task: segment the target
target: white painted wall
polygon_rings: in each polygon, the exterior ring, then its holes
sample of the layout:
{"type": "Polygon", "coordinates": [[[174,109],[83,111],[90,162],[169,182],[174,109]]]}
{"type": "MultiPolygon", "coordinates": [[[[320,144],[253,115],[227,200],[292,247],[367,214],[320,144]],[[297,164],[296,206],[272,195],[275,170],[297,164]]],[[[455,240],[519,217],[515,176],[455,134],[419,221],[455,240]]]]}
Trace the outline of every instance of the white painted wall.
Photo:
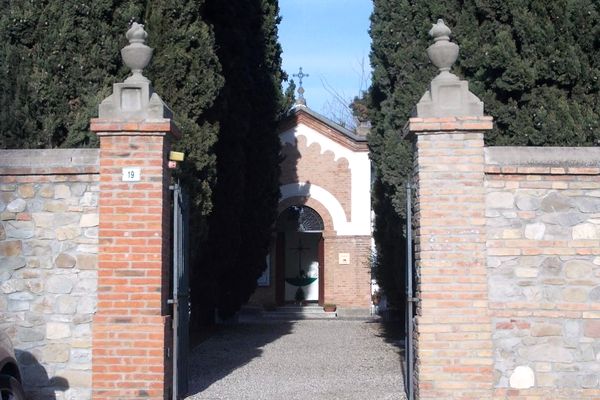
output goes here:
{"type": "Polygon", "coordinates": [[[298,125],[279,135],[283,146],[287,143],[295,146],[299,137],[303,135],[306,139],[307,147],[316,142],[320,147],[322,154],[330,150],[334,155],[334,160],[344,158],[348,161],[351,172],[351,215],[350,220],[347,219],[343,208],[338,200],[328,191],[312,182],[308,184],[304,183],[281,185],[282,200],[296,196],[309,196],[324,205],[332,216],[334,228],[339,236],[354,235],[371,235],[371,165],[367,152],[355,152],[330,139],[317,131],[303,124],[298,125]]]}

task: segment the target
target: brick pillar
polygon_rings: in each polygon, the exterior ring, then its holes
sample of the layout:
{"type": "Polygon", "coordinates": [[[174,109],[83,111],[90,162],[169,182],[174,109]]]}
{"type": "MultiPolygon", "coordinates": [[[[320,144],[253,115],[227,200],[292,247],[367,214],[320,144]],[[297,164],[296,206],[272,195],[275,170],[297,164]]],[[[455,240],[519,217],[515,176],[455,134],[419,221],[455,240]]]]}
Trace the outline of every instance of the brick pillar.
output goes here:
{"type": "Polygon", "coordinates": [[[490,399],[492,384],[492,357],[491,322],[488,313],[488,297],[486,267],[486,253],[483,130],[489,129],[492,123],[490,117],[468,118],[445,118],[412,118],[409,125],[410,131],[416,135],[415,178],[417,185],[415,216],[416,263],[420,276],[417,292],[419,300],[417,323],[417,377],[420,399],[490,399]]]}
{"type": "MultiPolygon", "coordinates": [[[[170,238],[171,227],[170,216],[168,155],[171,140],[177,133],[170,111],[153,91],[148,80],[141,75],[141,70],[134,70],[134,74],[124,82],[113,85],[113,94],[103,101],[99,108],[99,118],[91,120],[91,129],[100,137],[98,296],[97,310],[93,320],[92,387],[92,398],[97,400],[138,398],[151,399],[166,399],[170,390],[170,368],[171,327],[167,309],[171,247],[170,238]]],[[[148,47],[138,42],[146,33],[135,23],[127,36],[136,39],[135,51],[152,51],[148,47]]],[[[129,61],[124,54],[125,64],[129,61]]]]}
{"type": "Polygon", "coordinates": [[[430,32],[436,41],[427,50],[431,60],[440,70],[439,75],[433,79],[428,90],[416,106],[416,118],[409,119],[408,130],[415,142],[415,183],[417,188],[415,210],[415,259],[419,275],[417,290],[418,302],[415,340],[417,393],[419,399],[491,399],[493,383],[493,360],[491,334],[491,322],[488,311],[488,295],[486,267],[485,199],[484,182],[484,131],[492,129],[492,118],[483,116],[483,104],[468,88],[468,83],[449,72],[458,55],[458,46],[449,41],[450,29],[439,19],[430,32]]]}

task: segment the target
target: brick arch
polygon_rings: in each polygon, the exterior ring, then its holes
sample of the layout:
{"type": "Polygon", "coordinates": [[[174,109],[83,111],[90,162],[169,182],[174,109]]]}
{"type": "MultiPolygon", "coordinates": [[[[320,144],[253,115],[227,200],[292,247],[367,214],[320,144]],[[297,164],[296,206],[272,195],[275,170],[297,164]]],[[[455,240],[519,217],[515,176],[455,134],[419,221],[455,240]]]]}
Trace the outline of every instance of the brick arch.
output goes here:
{"type": "Polygon", "coordinates": [[[298,204],[304,204],[309,205],[308,201],[315,201],[322,212],[318,208],[312,207],[318,211],[325,220],[324,215],[326,214],[330,222],[330,232],[335,232],[344,235],[348,229],[349,223],[347,214],[343,206],[337,197],[326,189],[309,182],[304,183],[293,183],[280,186],[281,194],[283,198],[280,203],[290,198],[297,198],[298,204]]]}
{"type": "Polygon", "coordinates": [[[324,227],[323,236],[335,235],[336,233],[333,223],[333,220],[329,212],[325,206],[313,198],[301,196],[294,196],[281,200],[278,206],[278,218],[284,210],[292,206],[305,205],[314,209],[321,217],[323,219],[324,227]]]}

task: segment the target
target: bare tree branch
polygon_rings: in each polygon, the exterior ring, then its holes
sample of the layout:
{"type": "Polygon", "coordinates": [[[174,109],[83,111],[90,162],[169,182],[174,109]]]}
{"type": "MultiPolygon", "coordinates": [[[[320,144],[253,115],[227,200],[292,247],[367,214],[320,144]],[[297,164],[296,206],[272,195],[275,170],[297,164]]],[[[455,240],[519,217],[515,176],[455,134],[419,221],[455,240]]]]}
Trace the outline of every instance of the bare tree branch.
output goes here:
{"type": "Polygon", "coordinates": [[[320,77],[321,83],[324,89],[330,94],[331,98],[325,102],[323,107],[325,115],[333,121],[350,130],[355,130],[357,126],[358,121],[351,107],[356,98],[362,98],[370,84],[370,74],[365,65],[365,57],[363,56],[360,60],[356,60],[356,64],[352,68],[359,78],[358,83],[358,89],[356,94],[349,96],[333,87],[326,79],[320,77]]]}

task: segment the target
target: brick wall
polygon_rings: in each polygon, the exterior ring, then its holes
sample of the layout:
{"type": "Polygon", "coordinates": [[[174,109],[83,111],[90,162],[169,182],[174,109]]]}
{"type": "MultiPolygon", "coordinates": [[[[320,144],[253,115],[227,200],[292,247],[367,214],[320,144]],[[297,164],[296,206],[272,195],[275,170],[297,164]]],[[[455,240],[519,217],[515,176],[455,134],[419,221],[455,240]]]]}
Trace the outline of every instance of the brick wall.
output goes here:
{"type": "Polygon", "coordinates": [[[483,131],[491,127],[491,119],[482,118],[411,118],[410,131],[416,134],[415,183],[417,190],[415,209],[415,259],[420,279],[416,289],[419,299],[416,323],[416,372],[418,395],[420,399],[478,399],[489,398],[491,393],[492,361],[491,328],[488,313],[487,293],[488,289],[485,264],[486,249],[485,245],[483,131]]]}
{"type": "Polygon", "coordinates": [[[91,336],[91,323],[96,307],[98,232],[98,149],[78,149],[74,150],[0,150],[0,329],[8,333],[12,340],[21,366],[27,393],[30,399],[89,399],[91,395],[92,343],[91,336]]]}
{"type": "Polygon", "coordinates": [[[548,399],[584,399],[599,398],[600,392],[600,219],[600,148],[487,148],[486,153],[486,217],[490,313],[493,329],[495,398],[548,399]],[[533,387],[518,390],[524,385],[533,387]]]}
{"type": "Polygon", "coordinates": [[[335,304],[342,308],[358,308],[363,309],[368,308],[371,304],[370,288],[371,282],[371,273],[369,261],[371,237],[367,236],[325,236],[325,255],[325,271],[324,302],[335,304]],[[349,264],[340,264],[339,253],[347,253],[349,257],[349,264]]]}

